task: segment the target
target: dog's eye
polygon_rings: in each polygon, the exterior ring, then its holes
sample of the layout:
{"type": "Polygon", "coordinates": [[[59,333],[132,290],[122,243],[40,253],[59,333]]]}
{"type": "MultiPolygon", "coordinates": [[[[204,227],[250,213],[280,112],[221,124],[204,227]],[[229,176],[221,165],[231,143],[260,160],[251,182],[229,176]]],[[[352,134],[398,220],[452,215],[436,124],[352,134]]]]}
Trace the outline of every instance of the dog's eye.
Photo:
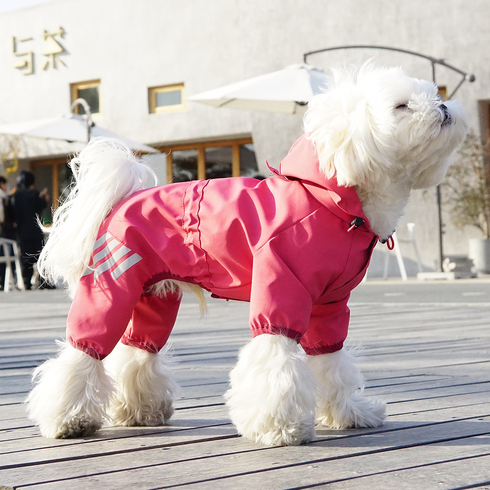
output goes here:
{"type": "Polygon", "coordinates": [[[395,107],[398,110],[408,110],[409,108],[407,104],[405,102],[404,104],[400,104],[395,107]]]}

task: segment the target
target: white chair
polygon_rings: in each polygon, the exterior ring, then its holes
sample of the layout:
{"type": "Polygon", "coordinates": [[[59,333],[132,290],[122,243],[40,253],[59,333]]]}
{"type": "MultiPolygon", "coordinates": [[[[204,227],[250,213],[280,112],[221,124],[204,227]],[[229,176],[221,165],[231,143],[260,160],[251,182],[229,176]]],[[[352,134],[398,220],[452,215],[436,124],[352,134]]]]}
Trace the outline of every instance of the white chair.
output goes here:
{"type": "MultiPolygon", "coordinates": [[[[409,237],[405,239],[398,238],[396,232],[392,236],[394,244],[394,249],[396,256],[398,265],[402,279],[405,281],[408,279],[404,263],[399,244],[400,242],[405,243],[412,243],[414,250],[417,262],[418,272],[422,272],[423,270],[421,261],[414,235],[414,231],[415,223],[408,223],[407,226],[409,234],[409,237]]],[[[391,255],[389,250],[387,250],[385,256],[385,262],[384,267],[383,280],[386,280],[388,276],[389,263],[390,255],[391,255]]]]}
{"type": "Polygon", "coordinates": [[[2,238],[0,238],[0,249],[4,252],[0,257],[0,263],[6,263],[4,283],[4,291],[5,293],[9,292],[11,288],[13,289],[12,283],[13,281],[13,267],[15,266],[17,285],[18,289],[25,290],[24,283],[23,283],[19,249],[17,243],[13,240],[2,238]]]}

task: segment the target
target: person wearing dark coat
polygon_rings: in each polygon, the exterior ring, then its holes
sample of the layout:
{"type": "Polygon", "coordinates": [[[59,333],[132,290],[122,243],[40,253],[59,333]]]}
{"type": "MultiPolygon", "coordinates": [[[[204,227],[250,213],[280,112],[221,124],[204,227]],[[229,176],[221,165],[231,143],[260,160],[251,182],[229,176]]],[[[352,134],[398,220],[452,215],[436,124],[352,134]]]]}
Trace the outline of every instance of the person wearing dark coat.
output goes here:
{"type": "Polygon", "coordinates": [[[12,209],[16,232],[21,251],[21,262],[23,281],[26,289],[32,289],[31,282],[35,264],[43,247],[44,235],[38,224],[37,219],[38,215],[46,208],[49,197],[45,191],[40,192],[34,188],[35,175],[28,171],[21,171],[17,178],[17,191],[9,197],[9,204],[12,209]]]}
{"type": "MultiPolygon", "coordinates": [[[[7,228],[5,224],[5,207],[7,200],[8,196],[7,189],[7,179],[2,175],[0,175],[0,238],[8,238],[5,233],[7,228]]],[[[6,263],[0,263],[0,290],[4,290],[4,283],[6,268],[6,263]]],[[[0,257],[4,256],[4,251],[3,247],[0,247],[0,257]]]]}

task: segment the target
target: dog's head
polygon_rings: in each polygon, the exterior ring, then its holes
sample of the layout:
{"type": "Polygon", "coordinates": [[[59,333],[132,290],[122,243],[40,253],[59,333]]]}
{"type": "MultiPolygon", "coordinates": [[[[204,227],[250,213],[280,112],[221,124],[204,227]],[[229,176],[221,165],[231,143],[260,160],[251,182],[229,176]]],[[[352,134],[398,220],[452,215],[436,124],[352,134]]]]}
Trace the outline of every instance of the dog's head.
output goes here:
{"type": "Polygon", "coordinates": [[[468,129],[463,109],[458,102],[442,102],[435,84],[406,76],[400,68],[377,68],[368,62],[357,72],[334,70],[329,84],[325,92],[311,99],[304,121],[304,128],[317,149],[321,169],[328,178],[336,177],[340,186],[357,186],[367,190],[375,188],[382,181],[402,181],[410,188],[424,188],[439,184],[444,177],[449,165],[449,157],[462,142],[468,129]]]}

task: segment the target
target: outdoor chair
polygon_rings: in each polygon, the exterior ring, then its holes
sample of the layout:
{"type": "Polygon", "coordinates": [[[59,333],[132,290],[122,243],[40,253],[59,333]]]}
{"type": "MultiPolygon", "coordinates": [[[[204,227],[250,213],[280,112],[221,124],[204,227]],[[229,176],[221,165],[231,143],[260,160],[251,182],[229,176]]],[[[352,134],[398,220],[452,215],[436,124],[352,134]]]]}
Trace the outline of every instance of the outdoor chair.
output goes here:
{"type": "Polygon", "coordinates": [[[16,276],[17,288],[21,290],[25,289],[22,277],[22,273],[20,261],[20,252],[17,243],[13,240],[2,238],[0,238],[0,249],[4,253],[0,257],[0,263],[5,263],[4,291],[5,293],[9,292],[11,288],[14,289],[13,283],[16,276]],[[13,267],[15,264],[15,276],[13,267]]]}
{"type": "MultiPolygon", "coordinates": [[[[405,281],[408,279],[403,258],[401,252],[399,244],[400,242],[407,243],[411,243],[414,249],[415,254],[417,263],[418,273],[423,271],[421,260],[415,239],[414,231],[415,223],[408,223],[407,226],[409,234],[408,238],[398,238],[397,234],[393,232],[394,249],[401,277],[405,281]]],[[[385,253],[385,260],[383,276],[383,280],[387,280],[389,267],[389,262],[391,254],[388,249],[385,253]]]]}

